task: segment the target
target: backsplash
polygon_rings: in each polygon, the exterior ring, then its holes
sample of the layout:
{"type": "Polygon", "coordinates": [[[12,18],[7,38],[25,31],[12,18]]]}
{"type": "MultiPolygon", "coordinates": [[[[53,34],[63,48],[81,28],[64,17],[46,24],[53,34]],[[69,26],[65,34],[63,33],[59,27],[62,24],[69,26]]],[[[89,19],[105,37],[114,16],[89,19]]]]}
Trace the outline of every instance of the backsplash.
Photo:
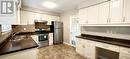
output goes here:
{"type": "Polygon", "coordinates": [[[126,39],[130,40],[130,35],[129,37],[130,33],[130,26],[81,26],[81,33],[84,34],[88,34],[100,36],[110,37],[115,38],[126,39]]]}
{"type": "Polygon", "coordinates": [[[35,25],[12,25],[12,32],[35,32],[35,25]]]}
{"type": "Polygon", "coordinates": [[[81,29],[81,31],[97,32],[105,33],[116,34],[121,34],[130,35],[130,26],[125,26],[127,27],[123,26],[124,27],[120,26],[101,26],[95,27],[97,26],[93,27],[95,26],[89,27],[91,26],[85,27],[87,26],[82,26],[81,29]]]}

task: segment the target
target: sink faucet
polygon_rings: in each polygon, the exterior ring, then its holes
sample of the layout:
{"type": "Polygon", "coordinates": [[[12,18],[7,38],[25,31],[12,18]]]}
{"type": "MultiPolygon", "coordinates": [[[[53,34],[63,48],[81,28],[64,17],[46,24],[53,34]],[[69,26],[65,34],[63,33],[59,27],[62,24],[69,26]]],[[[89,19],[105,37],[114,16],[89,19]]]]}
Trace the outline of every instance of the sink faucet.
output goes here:
{"type": "Polygon", "coordinates": [[[17,34],[19,34],[19,32],[14,32],[16,33],[12,33],[12,40],[14,40],[14,36],[17,34]]]}

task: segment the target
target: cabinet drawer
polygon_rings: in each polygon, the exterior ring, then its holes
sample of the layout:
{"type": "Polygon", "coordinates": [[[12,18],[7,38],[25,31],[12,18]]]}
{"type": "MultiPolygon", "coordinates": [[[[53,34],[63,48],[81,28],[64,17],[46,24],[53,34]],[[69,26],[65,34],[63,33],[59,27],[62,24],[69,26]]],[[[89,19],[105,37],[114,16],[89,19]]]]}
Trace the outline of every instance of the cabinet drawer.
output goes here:
{"type": "Polygon", "coordinates": [[[87,40],[87,43],[90,45],[95,45],[95,42],[93,41],[87,40]]]}
{"type": "Polygon", "coordinates": [[[102,48],[110,50],[117,52],[119,52],[119,47],[114,45],[104,43],[96,42],[96,46],[102,48]]]}
{"type": "Polygon", "coordinates": [[[120,56],[119,59],[130,59],[130,54],[128,54],[120,52],[120,56]]]}
{"type": "Polygon", "coordinates": [[[128,56],[122,56],[118,59],[130,59],[130,57],[128,56]]]}
{"type": "Polygon", "coordinates": [[[122,53],[129,54],[130,56],[130,48],[128,48],[120,47],[120,52],[122,53]]]}
{"type": "Polygon", "coordinates": [[[120,47],[120,59],[130,59],[130,49],[128,48],[120,47]]]}

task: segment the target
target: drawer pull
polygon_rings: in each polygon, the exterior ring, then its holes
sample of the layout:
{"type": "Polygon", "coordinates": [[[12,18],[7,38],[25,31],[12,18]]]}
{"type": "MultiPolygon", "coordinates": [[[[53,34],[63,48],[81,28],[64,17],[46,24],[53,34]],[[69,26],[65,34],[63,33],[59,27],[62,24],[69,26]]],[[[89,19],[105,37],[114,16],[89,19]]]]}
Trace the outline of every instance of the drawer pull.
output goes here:
{"type": "Polygon", "coordinates": [[[83,48],[85,48],[85,45],[82,45],[83,48]]]}
{"type": "Polygon", "coordinates": [[[130,53],[130,51],[127,52],[130,53]]]}

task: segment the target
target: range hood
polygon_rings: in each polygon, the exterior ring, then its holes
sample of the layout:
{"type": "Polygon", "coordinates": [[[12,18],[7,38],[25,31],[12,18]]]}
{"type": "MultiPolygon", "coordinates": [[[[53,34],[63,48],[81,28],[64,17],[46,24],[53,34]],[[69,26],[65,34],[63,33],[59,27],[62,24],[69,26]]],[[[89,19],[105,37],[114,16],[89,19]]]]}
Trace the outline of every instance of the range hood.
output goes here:
{"type": "Polygon", "coordinates": [[[46,24],[47,24],[48,21],[44,20],[35,20],[35,24],[36,22],[40,22],[46,24]]]}

